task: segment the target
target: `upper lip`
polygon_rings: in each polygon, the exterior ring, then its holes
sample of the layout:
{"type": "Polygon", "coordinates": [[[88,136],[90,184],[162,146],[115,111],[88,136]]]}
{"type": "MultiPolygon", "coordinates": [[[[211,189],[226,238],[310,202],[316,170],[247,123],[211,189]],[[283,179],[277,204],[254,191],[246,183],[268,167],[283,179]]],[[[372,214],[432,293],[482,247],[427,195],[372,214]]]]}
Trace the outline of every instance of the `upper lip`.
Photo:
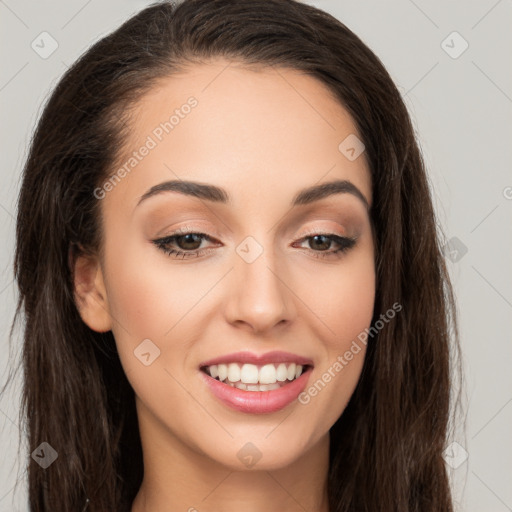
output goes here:
{"type": "Polygon", "coordinates": [[[304,366],[308,365],[313,366],[312,360],[308,358],[287,352],[279,351],[272,351],[261,354],[257,354],[247,351],[239,352],[228,354],[202,362],[199,367],[205,367],[214,365],[231,363],[235,362],[246,363],[257,365],[262,365],[274,363],[295,363],[304,366]]]}

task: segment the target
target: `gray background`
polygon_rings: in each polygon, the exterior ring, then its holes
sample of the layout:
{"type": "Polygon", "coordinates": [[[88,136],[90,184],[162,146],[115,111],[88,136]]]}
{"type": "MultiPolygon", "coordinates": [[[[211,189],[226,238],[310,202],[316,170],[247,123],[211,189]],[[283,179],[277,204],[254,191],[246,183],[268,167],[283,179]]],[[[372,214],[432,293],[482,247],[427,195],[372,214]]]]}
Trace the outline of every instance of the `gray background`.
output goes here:
{"type": "MultiPolygon", "coordinates": [[[[512,370],[511,318],[512,308],[512,221],[511,122],[512,114],[511,34],[512,8],[510,0],[450,1],[401,0],[381,1],[320,0],[312,3],[337,17],[362,38],[383,61],[403,95],[413,119],[429,170],[439,220],[452,248],[447,257],[457,294],[466,382],[465,431],[457,427],[449,440],[458,442],[448,450],[447,458],[460,510],[471,512],[512,512],[512,370]],[[466,40],[469,46],[460,56],[466,40]]],[[[1,114],[0,231],[3,243],[0,252],[1,345],[0,362],[4,382],[9,350],[8,335],[17,292],[12,277],[16,199],[28,143],[45,98],[65,70],[84,50],[149,2],[141,0],[56,0],[52,1],[0,0],[0,104],[1,114]],[[47,58],[43,58],[30,47],[33,41],[39,44],[44,30],[56,40],[59,47],[47,58]]],[[[24,469],[19,467],[17,402],[20,380],[0,402],[0,511],[27,510],[24,469]]],[[[20,346],[18,333],[12,341],[17,352],[20,346]]],[[[36,447],[22,446],[28,454],[36,447]]]]}

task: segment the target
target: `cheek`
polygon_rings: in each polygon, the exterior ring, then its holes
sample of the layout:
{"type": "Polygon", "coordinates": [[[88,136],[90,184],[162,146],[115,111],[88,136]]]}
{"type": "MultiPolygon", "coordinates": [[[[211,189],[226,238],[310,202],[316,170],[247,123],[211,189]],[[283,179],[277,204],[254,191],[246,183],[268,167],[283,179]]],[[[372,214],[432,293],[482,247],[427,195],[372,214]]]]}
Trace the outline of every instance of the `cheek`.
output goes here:
{"type": "Polygon", "coordinates": [[[204,279],[198,279],[192,265],[185,265],[181,267],[176,263],[170,263],[164,254],[146,244],[126,242],[122,246],[126,248],[122,254],[113,247],[106,261],[106,267],[109,307],[118,331],[124,337],[127,332],[135,337],[134,341],[141,337],[163,339],[181,319],[192,313],[195,305],[200,298],[204,296],[215,281],[215,275],[204,274],[204,279]]]}
{"type": "Polygon", "coordinates": [[[339,338],[343,340],[353,339],[370,324],[373,314],[375,295],[375,277],[373,269],[365,267],[348,275],[336,291],[333,298],[333,302],[336,302],[336,306],[331,312],[334,332],[339,333],[339,338]]]}
{"type": "Polygon", "coordinates": [[[307,302],[311,310],[322,322],[317,322],[318,330],[315,335],[322,340],[323,357],[319,366],[315,367],[313,377],[297,400],[310,412],[311,418],[322,418],[317,428],[319,436],[325,429],[330,428],[343,412],[360,378],[366,352],[366,331],[370,326],[373,314],[375,295],[375,272],[373,260],[373,253],[370,251],[340,265],[335,273],[331,269],[323,274],[318,272],[313,276],[307,278],[308,282],[303,281],[302,285],[309,290],[307,302]]]}
{"type": "Polygon", "coordinates": [[[300,295],[305,298],[305,302],[314,316],[321,320],[319,336],[324,342],[329,352],[341,350],[370,325],[373,314],[375,295],[375,272],[372,251],[361,251],[352,255],[337,266],[318,266],[314,272],[302,272],[303,277],[297,277],[297,282],[300,282],[300,295]]]}
{"type": "MultiPolygon", "coordinates": [[[[165,256],[151,248],[143,250],[134,246],[125,256],[117,258],[113,249],[111,258],[106,260],[106,270],[109,277],[108,284],[109,307],[114,321],[113,334],[124,371],[133,388],[146,407],[152,408],[154,416],[161,414],[167,415],[166,422],[174,423],[173,415],[175,410],[186,410],[190,405],[190,397],[184,389],[189,387],[190,371],[194,345],[201,337],[205,323],[204,303],[209,291],[221,277],[222,271],[213,270],[202,272],[200,280],[193,265],[179,265],[168,261],[165,256]],[[167,413],[163,410],[162,403],[171,408],[167,413]]],[[[190,414],[199,425],[205,419],[201,417],[201,408],[196,408],[190,414]]]]}

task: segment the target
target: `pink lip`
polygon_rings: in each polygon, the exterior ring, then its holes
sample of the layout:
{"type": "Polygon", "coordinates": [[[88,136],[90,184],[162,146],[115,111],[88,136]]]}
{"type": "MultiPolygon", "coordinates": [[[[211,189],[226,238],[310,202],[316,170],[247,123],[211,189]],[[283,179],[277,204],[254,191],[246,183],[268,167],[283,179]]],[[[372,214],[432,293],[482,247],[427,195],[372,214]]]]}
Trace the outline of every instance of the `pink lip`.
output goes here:
{"type": "Polygon", "coordinates": [[[307,358],[290,353],[281,351],[273,351],[258,355],[247,351],[243,351],[224,355],[201,363],[199,367],[203,367],[221,364],[226,364],[234,362],[262,365],[273,363],[295,363],[304,366],[308,365],[313,366],[312,360],[307,358]]]}
{"type": "Polygon", "coordinates": [[[214,395],[225,404],[230,407],[241,412],[258,414],[275,412],[285,407],[295,400],[304,389],[312,371],[310,366],[300,377],[286,384],[279,389],[268,391],[246,391],[235,388],[221,382],[213,378],[203,371],[199,372],[206,383],[214,395]]]}

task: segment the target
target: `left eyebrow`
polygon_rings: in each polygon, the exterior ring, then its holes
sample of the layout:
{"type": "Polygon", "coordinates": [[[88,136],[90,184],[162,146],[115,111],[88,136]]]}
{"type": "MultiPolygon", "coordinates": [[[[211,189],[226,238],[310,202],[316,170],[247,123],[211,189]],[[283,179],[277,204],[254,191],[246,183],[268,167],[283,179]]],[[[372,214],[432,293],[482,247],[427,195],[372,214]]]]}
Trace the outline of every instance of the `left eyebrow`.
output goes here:
{"type": "MultiPolygon", "coordinates": [[[[137,206],[145,200],[158,194],[168,191],[172,191],[210,201],[220,203],[230,203],[231,199],[227,191],[215,185],[208,184],[191,181],[177,180],[171,180],[156,185],[150,188],[147,192],[143,194],[138,202],[137,206]]],[[[337,180],[313,186],[301,190],[296,194],[292,201],[292,206],[297,206],[310,204],[335,194],[347,193],[353,195],[363,202],[366,208],[369,209],[369,202],[361,191],[351,182],[347,180],[337,180]]]]}
{"type": "Polygon", "coordinates": [[[369,209],[369,202],[361,191],[351,182],[347,180],[336,180],[334,181],[312,186],[301,190],[294,198],[292,202],[292,206],[305,205],[309,204],[335,194],[348,193],[353,195],[362,201],[367,209],[369,209]]]}

